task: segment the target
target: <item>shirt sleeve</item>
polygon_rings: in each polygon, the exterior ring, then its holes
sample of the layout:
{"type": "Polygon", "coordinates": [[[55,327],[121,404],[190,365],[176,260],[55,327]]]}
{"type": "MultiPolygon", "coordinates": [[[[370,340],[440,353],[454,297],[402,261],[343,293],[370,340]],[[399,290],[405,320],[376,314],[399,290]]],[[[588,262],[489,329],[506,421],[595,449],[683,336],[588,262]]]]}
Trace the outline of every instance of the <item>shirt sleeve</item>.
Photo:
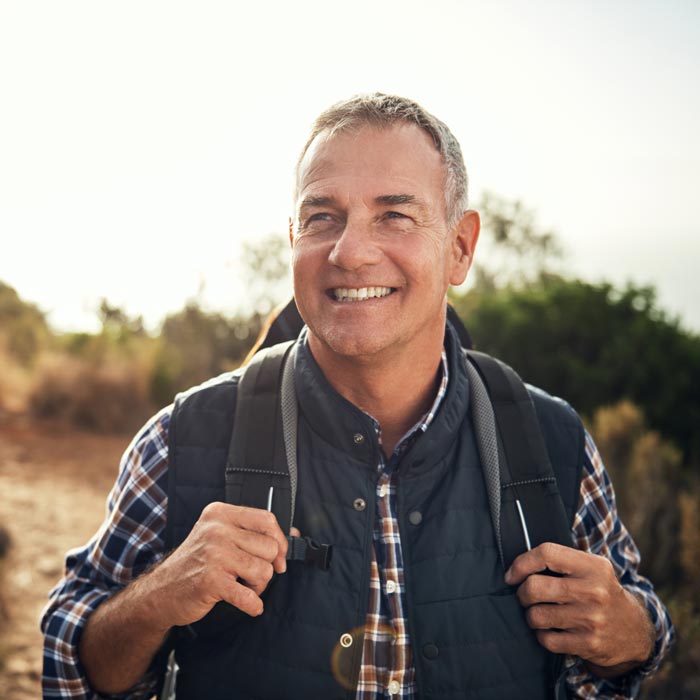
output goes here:
{"type": "MultiPolygon", "coordinates": [[[[44,698],[71,698],[75,700],[94,700],[100,696],[91,689],[78,656],[78,645],[87,620],[97,607],[162,558],[164,551],[167,498],[167,441],[170,410],[170,406],[152,418],[136,436],[122,457],[118,478],[108,497],[106,517],[99,530],[85,546],[67,552],[64,577],[49,594],[49,601],[42,615],[41,628],[44,633],[44,643],[42,683],[44,698]]],[[[139,700],[153,696],[156,678],[146,678],[128,693],[116,697],[139,700]]]]}
{"type": "Polygon", "coordinates": [[[635,544],[618,515],[613,487],[600,455],[590,435],[586,432],[586,445],[579,506],[573,524],[574,543],[578,549],[604,556],[610,560],[622,585],[644,603],[655,629],[655,642],[652,654],[645,664],[627,675],[612,679],[602,679],[589,672],[580,658],[568,657],[567,685],[569,697],[604,700],[625,700],[637,697],[641,680],[656,670],[674,641],[675,633],[667,611],[655,592],[652,583],[638,573],[640,554],[635,544]]]}

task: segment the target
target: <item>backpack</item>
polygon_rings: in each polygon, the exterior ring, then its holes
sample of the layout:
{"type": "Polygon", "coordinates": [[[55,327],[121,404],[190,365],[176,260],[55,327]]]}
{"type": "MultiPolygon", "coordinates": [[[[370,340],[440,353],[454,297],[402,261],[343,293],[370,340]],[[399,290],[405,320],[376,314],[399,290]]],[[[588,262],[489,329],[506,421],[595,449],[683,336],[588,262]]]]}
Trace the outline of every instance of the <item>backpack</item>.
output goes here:
{"type": "MultiPolygon", "coordinates": [[[[448,319],[455,329],[463,349],[472,393],[472,409],[476,438],[489,499],[490,510],[500,558],[505,572],[519,554],[547,541],[572,546],[570,527],[531,398],[523,381],[509,366],[484,353],[471,350],[471,338],[453,308],[448,305],[448,319]]],[[[288,531],[293,521],[297,482],[296,455],[297,405],[293,384],[292,362],[287,360],[303,324],[293,299],[271,317],[250,355],[238,385],[236,418],[226,466],[226,502],[272,510],[284,531],[288,531]],[[270,426],[274,426],[274,440],[270,435],[270,426]]],[[[324,568],[330,565],[332,545],[315,543],[308,538],[289,537],[288,559],[299,560],[324,568]]]]}

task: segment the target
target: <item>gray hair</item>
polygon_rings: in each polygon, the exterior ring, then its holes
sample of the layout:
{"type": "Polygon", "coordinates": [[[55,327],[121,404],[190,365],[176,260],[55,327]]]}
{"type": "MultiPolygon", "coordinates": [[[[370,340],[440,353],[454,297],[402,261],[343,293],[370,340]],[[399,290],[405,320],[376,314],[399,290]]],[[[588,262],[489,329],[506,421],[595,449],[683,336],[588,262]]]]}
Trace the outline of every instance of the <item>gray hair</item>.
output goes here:
{"type": "Polygon", "coordinates": [[[332,135],[343,131],[368,125],[385,128],[400,122],[415,124],[430,136],[445,165],[445,194],[447,218],[450,226],[454,226],[468,208],[468,179],[461,148],[458,141],[446,125],[415,102],[402,97],[378,93],[357,95],[333,105],[320,114],[314,122],[308,139],[297,162],[295,173],[295,200],[297,196],[299,167],[312,142],[321,132],[328,131],[332,135]]]}

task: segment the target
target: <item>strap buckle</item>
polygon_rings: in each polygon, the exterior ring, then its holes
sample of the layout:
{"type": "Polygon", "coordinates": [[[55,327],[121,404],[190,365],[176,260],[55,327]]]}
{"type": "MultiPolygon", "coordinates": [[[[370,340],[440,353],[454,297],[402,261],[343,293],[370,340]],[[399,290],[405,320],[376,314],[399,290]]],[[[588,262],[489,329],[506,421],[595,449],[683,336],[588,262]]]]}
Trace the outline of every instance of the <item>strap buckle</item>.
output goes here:
{"type": "Polygon", "coordinates": [[[314,565],[321,570],[325,571],[329,569],[332,555],[332,545],[328,544],[321,544],[317,543],[309,537],[303,537],[287,536],[288,548],[286,559],[289,561],[301,561],[307,564],[314,565]]]}

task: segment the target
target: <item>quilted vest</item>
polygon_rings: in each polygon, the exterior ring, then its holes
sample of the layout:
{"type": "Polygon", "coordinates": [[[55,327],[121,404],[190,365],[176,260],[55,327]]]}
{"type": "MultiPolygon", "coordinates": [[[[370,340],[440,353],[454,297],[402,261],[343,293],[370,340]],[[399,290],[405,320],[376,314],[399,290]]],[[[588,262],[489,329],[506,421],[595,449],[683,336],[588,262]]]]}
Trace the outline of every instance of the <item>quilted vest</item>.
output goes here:
{"type": "MultiPolygon", "coordinates": [[[[326,572],[299,562],[288,562],[287,574],[274,577],[264,595],[265,611],[253,619],[221,602],[200,622],[176,635],[177,700],[269,700],[354,698],[362,653],[362,636],[367,610],[379,447],[370,417],[332,390],[306,345],[299,341],[294,374],[299,404],[298,449],[299,483],[294,522],[303,535],[334,546],[331,568],[326,572]]],[[[553,697],[552,656],[538,644],[512,588],[504,584],[469,408],[469,388],[460,348],[448,325],[445,344],[451,373],[446,396],[433,422],[400,459],[397,475],[398,520],[404,559],[407,615],[419,696],[423,700],[467,698],[475,700],[535,700],[553,697]]],[[[178,398],[171,418],[169,442],[168,546],[182,543],[207,503],[224,500],[224,471],[235,411],[237,375],[228,374],[178,398]]],[[[570,523],[578,503],[584,444],[582,423],[569,406],[534,389],[532,395],[570,523]]]]}

